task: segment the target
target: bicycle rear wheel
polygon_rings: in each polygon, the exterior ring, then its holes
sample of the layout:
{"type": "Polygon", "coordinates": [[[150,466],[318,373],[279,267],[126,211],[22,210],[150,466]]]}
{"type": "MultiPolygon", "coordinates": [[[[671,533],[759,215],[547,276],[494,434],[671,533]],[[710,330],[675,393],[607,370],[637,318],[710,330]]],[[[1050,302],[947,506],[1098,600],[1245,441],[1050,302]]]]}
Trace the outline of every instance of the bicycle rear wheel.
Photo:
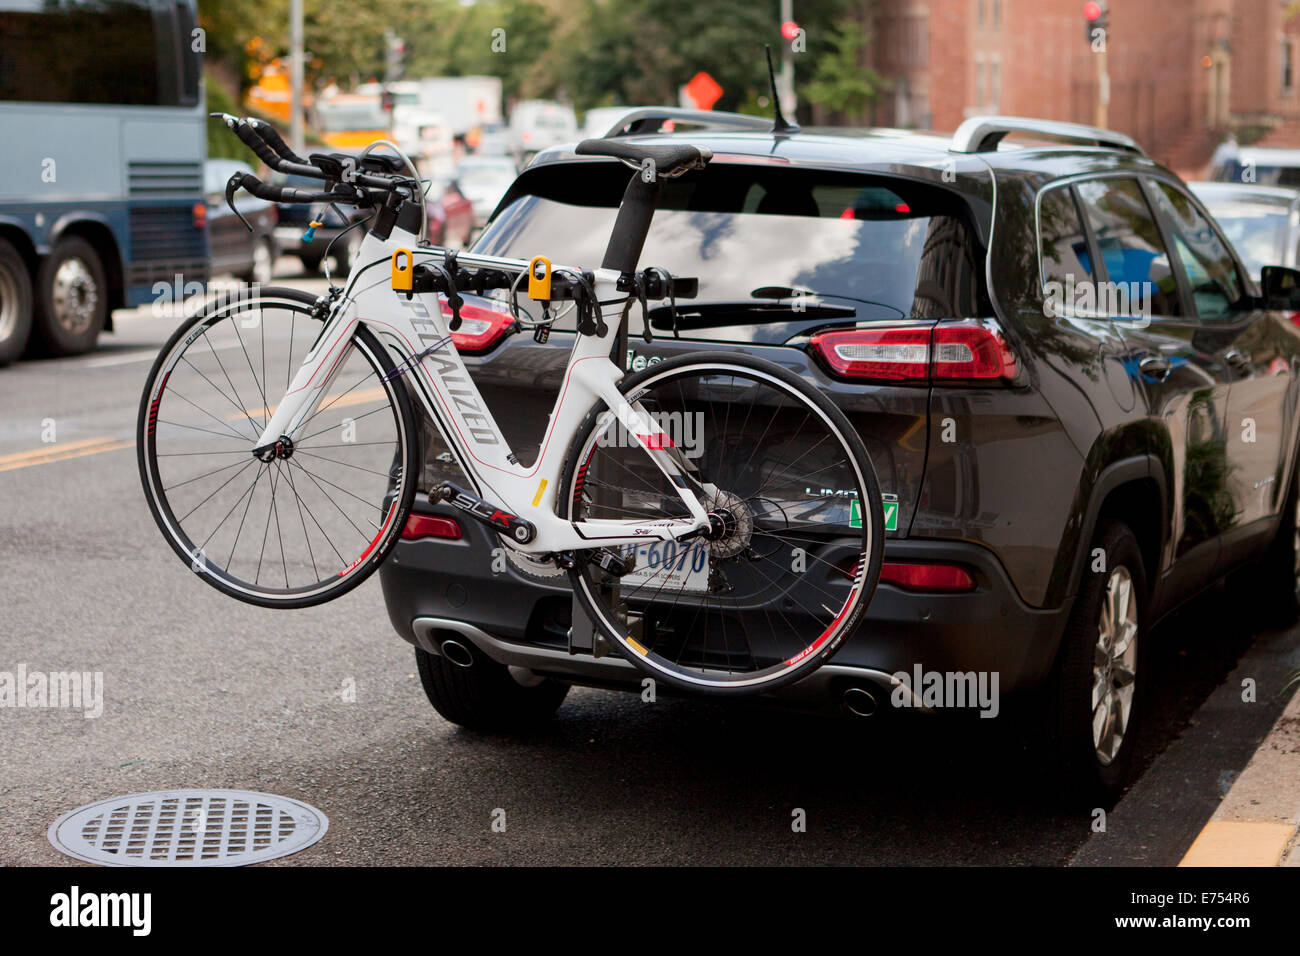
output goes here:
{"type": "MultiPolygon", "coordinates": [[[[840,410],[800,378],[768,361],[729,353],[704,353],[663,362],[627,378],[620,386],[634,406],[651,416],[673,441],[689,483],[707,510],[720,518],[719,531],[687,542],[654,542],[621,549],[635,567],[618,577],[598,565],[599,552],[581,552],[570,576],[578,602],[602,634],[641,670],[678,688],[717,695],[759,693],[799,679],[827,662],[859,624],[877,585],[883,554],[883,519],[877,480],[863,443],[840,410]]],[[[651,520],[688,518],[689,513],[671,483],[603,404],[596,405],[579,428],[561,479],[557,514],[570,520],[651,520]]]]}
{"type": "Polygon", "coordinates": [[[419,441],[413,404],[388,352],[368,329],[360,325],[343,349],[317,407],[267,462],[252,453],[257,439],[300,364],[319,337],[323,326],[312,296],[294,290],[271,288],[209,302],[175,331],[154,364],[142,397],[137,428],[138,459],[143,488],[156,522],[174,551],[208,584],[247,603],[294,609],[326,602],[358,585],[380,564],[397,542],[413,501],[419,466],[419,441]]]}

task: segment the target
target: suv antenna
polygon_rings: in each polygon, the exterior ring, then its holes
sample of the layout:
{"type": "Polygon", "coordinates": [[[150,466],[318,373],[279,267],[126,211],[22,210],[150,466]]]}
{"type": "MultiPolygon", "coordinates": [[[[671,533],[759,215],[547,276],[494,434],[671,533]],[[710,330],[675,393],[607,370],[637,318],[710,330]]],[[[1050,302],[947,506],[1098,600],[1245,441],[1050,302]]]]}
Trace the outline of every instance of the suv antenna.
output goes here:
{"type": "Polygon", "coordinates": [[[788,122],[782,112],[775,77],[769,44],[764,45],[774,110],[773,132],[779,134],[791,133],[799,131],[799,125],[788,122]]]}

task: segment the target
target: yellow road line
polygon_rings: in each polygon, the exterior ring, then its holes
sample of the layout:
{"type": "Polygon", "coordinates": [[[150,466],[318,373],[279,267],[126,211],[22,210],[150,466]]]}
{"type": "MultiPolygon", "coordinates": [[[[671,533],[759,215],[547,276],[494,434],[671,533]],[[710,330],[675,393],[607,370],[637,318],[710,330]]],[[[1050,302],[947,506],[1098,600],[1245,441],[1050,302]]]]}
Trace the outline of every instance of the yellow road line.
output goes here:
{"type": "Polygon", "coordinates": [[[100,437],[50,445],[44,448],[31,450],[0,456],[0,472],[12,470],[110,451],[134,446],[134,440],[125,440],[110,436],[100,437]]]}
{"type": "Polygon", "coordinates": [[[1277,865],[1296,829],[1287,823],[1212,820],[1203,829],[1178,865],[1182,867],[1269,867],[1277,865]]]}

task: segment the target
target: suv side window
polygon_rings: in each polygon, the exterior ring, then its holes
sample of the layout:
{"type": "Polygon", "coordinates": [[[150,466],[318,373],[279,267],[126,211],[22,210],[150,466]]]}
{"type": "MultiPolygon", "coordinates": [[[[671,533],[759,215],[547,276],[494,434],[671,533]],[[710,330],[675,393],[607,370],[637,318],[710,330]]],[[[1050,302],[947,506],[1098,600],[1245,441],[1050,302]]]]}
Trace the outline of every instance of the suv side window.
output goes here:
{"type": "Polygon", "coordinates": [[[1136,179],[1108,178],[1080,182],[1075,187],[1093,232],[1108,282],[1107,298],[1113,303],[1128,300],[1132,314],[1174,317],[1183,315],[1182,303],[1168,253],[1151,210],[1136,179]]]}
{"type": "Polygon", "coordinates": [[[1175,251],[1185,270],[1191,289],[1194,306],[1199,319],[1214,320],[1226,316],[1243,297],[1244,287],[1232,256],[1209,222],[1196,208],[1186,195],[1163,182],[1153,182],[1156,203],[1169,224],[1175,251]]]}
{"type": "Polygon", "coordinates": [[[1063,288],[1076,287],[1093,281],[1093,266],[1087,240],[1074,199],[1068,186],[1057,186],[1043,192],[1040,198],[1038,218],[1041,280],[1045,287],[1056,282],[1063,288]]]}

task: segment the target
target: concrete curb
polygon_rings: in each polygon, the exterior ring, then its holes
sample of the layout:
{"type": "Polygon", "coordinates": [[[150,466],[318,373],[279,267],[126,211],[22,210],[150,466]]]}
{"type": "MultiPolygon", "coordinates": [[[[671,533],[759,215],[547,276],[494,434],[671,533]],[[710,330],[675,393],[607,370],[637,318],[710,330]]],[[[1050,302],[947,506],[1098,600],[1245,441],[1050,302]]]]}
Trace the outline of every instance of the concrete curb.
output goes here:
{"type": "Polygon", "coordinates": [[[1300,866],[1300,690],[1297,690],[1221,803],[1179,863],[1179,867],[1230,866],[1300,866]]]}

